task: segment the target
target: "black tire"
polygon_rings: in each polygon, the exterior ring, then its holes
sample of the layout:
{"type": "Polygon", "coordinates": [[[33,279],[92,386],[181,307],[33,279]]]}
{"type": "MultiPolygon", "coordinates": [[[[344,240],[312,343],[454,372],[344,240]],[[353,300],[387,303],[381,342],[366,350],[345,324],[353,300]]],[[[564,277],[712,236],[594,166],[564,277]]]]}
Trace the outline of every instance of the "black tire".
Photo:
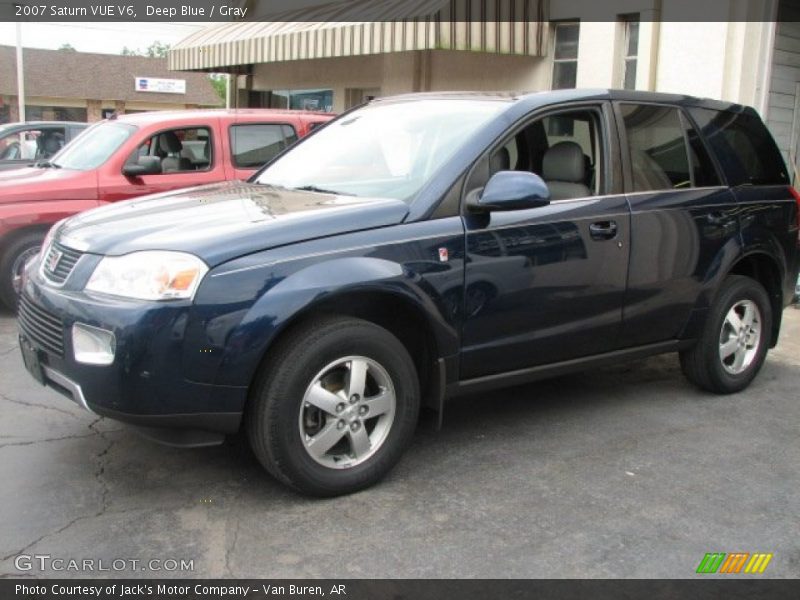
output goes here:
{"type": "Polygon", "coordinates": [[[18,237],[8,244],[0,256],[0,299],[11,311],[16,311],[17,303],[17,291],[14,286],[14,281],[20,267],[20,261],[33,256],[41,246],[45,235],[41,232],[31,232],[18,237]]]}
{"type": "MultiPolygon", "coordinates": [[[[420,396],[418,378],[414,364],[403,344],[388,331],[370,322],[348,317],[324,317],[305,324],[291,332],[273,348],[256,381],[248,408],[245,424],[252,449],[260,462],[276,478],[303,493],[324,497],[351,493],[376,483],[395,465],[410,442],[418,419],[420,396]],[[317,462],[306,449],[301,431],[300,418],[305,393],[317,375],[333,362],[352,356],[364,357],[377,363],[389,377],[395,393],[393,418],[384,437],[373,454],[360,463],[347,468],[333,468],[317,462]]],[[[320,412],[325,420],[338,418],[320,412]]]]}
{"type": "Polygon", "coordinates": [[[767,293],[762,285],[748,276],[730,275],[723,283],[711,308],[700,338],[693,347],[680,353],[680,361],[683,372],[687,379],[703,390],[721,394],[728,394],[738,392],[746,388],[756,376],[764,363],[770,342],[773,318],[771,304],[767,293]],[[753,348],[754,352],[752,360],[741,372],[735,374],[727,371],[720,355],[721,334],[726,317],[732,308],[743,301],[751,301],[757,306],[760,317],[761,332],[757,343],[753,348]]]}

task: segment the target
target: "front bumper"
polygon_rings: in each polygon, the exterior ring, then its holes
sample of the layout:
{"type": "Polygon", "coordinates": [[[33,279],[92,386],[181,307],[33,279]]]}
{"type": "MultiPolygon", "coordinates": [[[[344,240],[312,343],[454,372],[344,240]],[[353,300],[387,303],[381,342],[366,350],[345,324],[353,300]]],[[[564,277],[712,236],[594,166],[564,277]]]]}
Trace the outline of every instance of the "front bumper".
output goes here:
{"type": "Polygon", "coordinates": [[[93,296],[48,285],[37,274],[34,264],[28,268],[23,285],[19,319],[20,343],[26,367],[37,380],[68,397],[91,412],[137,426],[148,436],[174,445],[205,445],[221,439],[220,435],[238,431],[247,394],[247,387],[217,385],[192,381],[184,376],[186,369],[185,334],[191,318],[191,302],[142,302],[93,296]],[[74,359],[71,336],[72,325],[77,322],[114,332],[117,350],[112,364],[105,366],[82,364],[74,359]]]}

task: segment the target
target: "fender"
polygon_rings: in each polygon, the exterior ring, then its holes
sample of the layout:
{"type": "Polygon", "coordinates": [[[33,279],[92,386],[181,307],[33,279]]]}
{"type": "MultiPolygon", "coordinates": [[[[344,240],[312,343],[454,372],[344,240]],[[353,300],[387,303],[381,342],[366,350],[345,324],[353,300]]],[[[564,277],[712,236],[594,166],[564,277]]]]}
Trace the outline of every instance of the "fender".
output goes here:
{"type": "MultiPolygon", "coordinates": [[[[291,273],[291,264],[275,265],[263,279],[249,272],[246,281],[265,280],[268,290],[259,295],[250,285],[250,291],[259,296],[250,306],[212,317],[203,314],[204,299],[196,300],[197,310],[186,333],[187,339],[210,340],[211,347],[206,360],[184,360],[187,379],[229,386],[246,386],[250,384],[259,365],[272,344],[289,326],[329,302],[361,294],[380,294],[400,300],[424,318],[433,334],[440,357],[458,353],[458,328],[445,318],[444,303],[419,274],[404,267],[401,262],[368,256],[340,256],[322,262],[310,263],[291,273]],[[215,347],[220,349],[215,360],[213,351],[215,347]],[[290,272],[278,274],[279,268],[290,272]]],[[[213,280],[203,287],[203,296],[212,305],[222,293],[244,283],[245,279],[238,281],[223,281],[238,278],[234,276],[213,280]]]]}
{"type": "Polygon", "coordinates": [[[0,204],[0,239],[4,238],[13,231],[22,229],[37,228],[46,229],[56,222],[62,219],[97,206],[96,200],[64,200],[40,201],[0,204]]]}

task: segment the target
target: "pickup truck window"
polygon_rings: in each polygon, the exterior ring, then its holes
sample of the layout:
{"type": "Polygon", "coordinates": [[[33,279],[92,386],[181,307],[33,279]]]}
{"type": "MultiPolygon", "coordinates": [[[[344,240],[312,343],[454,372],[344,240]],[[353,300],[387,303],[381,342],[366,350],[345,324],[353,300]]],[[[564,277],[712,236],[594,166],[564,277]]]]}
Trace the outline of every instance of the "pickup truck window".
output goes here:
{"type": "Polygon", "coordinates": [[[741,112],[719,111],[692,107],[688,112],[696,122],[701,132],[722,163],[727,176],[729,185],[734,186],[743,184],[764,185],[788,185],[789,180],[782,157],[767,129],[758,117],[741,112]]]}
{"type": "Polygon", "coordinates": [[[295,189],[322,190],[356,196],[390,198],[411,202],[417,193],[455,152],[468,143],[476,132],[508,105],[500,100],[431,99],[412,102],[397,102],[368,105],[330,123],[271,164],[256,177],[256,183],[295,189]]]}
{"type": "Polygon", "coordinates": [[[176,172],[197,171],[203,171],[208,170],[211,164],[211,134],[207,128],[186,128],[163,131],[153,136],[140,145],[128,159],[127,163],[135,163],[140,157],[149,156],[158,158],[161,163],[161,174],[167,174],[176,172]]]}
{"type": "Polygon", "coordinates": [[[621,108],[630,156],[633,191],[643,191],[692,188],[692,178],[684,131],[677,108],[649,105],[621,104],[621,108]]]}
{"type": "Polygon", "coordinates": [[[96,168],[102,164],[136,131],[136,127],[126,124],[109,121],[104,121],[92,127],[84,132],[81,137],[81,143],[68,145],[50,161],[53,166],[77,170],[90,170],[96,168]]]}
{"type": "Polygon", "coordinates": [[[290,145],[297,141],[297,134],[292,126],[285,124],[249,124],[245,125],[233,125],[230,129],[230,134],[233,162],[237,168],[257,168],[262,166],[290,145]]]}

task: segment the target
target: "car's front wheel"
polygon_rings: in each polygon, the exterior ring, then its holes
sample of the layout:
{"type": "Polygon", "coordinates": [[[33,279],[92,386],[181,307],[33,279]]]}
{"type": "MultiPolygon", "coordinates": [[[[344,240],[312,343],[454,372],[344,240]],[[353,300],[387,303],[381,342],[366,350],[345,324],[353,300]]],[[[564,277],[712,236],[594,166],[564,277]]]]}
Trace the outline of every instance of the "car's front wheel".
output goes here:
{"type": "Polygon", "coordinates": [[[309,323],[293,331],[272,350],[256,385],[247,416],[248,437],[255,454],[268,471],[280,480],[305,493],[321,496],[331,496],[353,492],[375,483],[393,467],[409,443],[416,424],[419,408],[419,386],[414,363],[402,343],[387,330],[372,323],[355,318],[327,317],[309,323]]]}
{"type": "Polygon", "coordinates": [[[732,275],[725,280],[711,309],[700,339],[695,346],[681,353],[680,357],[682,369],[687,378],[702,389],[723,394],[738,392],[747,387],[759,372],[765,360],[772,330],[772,311],[768,295],[761,284],[748,277],[732,275]]]}
{"type": "Polygon", "coordinates": [[[0,257],[0,299],[9,309],[16,310],[18,295],[20,291],[23,270],[27,262],[39,253],[44,235],[38,232],[33,232],[22,235],[8,244],[0,257]]]}

